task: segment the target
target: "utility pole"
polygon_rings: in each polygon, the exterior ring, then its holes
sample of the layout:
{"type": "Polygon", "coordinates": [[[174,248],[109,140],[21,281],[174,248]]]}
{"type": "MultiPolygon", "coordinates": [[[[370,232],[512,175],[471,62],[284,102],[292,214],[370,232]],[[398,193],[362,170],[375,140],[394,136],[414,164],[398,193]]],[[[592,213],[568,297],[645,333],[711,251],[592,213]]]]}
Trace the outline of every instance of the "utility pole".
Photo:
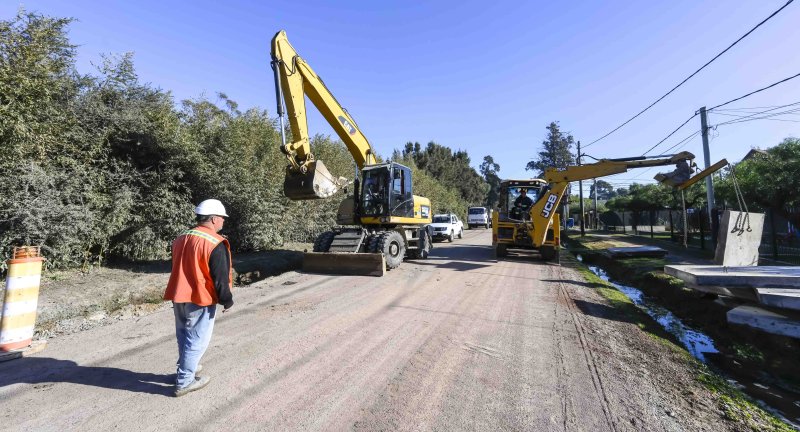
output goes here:
{"type": "MultiPolygon", "coordinates": [[[[585,236],[585,213],[583,197],[582,179],[579,183],[579,188],[580,210],[580,227],[581,237],[585,236]]],[[[581,166],[582,162],[581,161],[582,154],[581,153],[581,143],[579,140],[577,143],[578,154],[577,155],[577,165],[581,166]]]]}
{"type": "MultiPolygon", "coordinates": [[[[704,156],[705,168],[710,168],[710,154],[708,136],[708,127],[706,106],[700,108],[702,140],[704,156]]],[[[710,224],[712,222],[711,218],[712,210],[715,206],[714,201],[714,193],[712,176],[708,175],[705,180],[707,189],[707,203],[709,222],[710,224]]]]}
{"type": "Polygon", "coordinates": [[[594,206],[595,230],[599,230],[599,216],[597,212],[598,206],[598,196],[597,183],[596,178],[593,179],[594,197],[594,206]]]}

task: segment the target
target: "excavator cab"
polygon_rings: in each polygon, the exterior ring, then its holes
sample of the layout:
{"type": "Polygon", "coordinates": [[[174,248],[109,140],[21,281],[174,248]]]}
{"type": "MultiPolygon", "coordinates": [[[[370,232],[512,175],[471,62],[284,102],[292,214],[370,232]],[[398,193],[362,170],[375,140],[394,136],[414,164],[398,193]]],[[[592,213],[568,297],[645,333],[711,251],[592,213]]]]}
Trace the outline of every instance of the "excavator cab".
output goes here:
{"type": "Polygon", "coordinates": [[[411,179],[411,169],[400,164],[391,162],[391,163],[368,166],[362,171],[361,202],[361,217],[413,217],[414,207],[411,179]]]}

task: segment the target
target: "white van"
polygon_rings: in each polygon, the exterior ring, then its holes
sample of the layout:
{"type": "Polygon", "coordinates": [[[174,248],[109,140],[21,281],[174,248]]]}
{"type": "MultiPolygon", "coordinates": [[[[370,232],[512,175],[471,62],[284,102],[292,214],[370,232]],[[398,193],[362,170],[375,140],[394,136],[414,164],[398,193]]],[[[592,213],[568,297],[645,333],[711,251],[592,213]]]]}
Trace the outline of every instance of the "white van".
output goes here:
{"type": "Polygon", "coordinates": [[[489,210],[485,207],[469,207],[468,212],[468,220],[467,220],[469,228],[472,229],[478,226],[482,226],[485,228],[490,228],[492,220],[491,217],[491,210],[489,210]]]}

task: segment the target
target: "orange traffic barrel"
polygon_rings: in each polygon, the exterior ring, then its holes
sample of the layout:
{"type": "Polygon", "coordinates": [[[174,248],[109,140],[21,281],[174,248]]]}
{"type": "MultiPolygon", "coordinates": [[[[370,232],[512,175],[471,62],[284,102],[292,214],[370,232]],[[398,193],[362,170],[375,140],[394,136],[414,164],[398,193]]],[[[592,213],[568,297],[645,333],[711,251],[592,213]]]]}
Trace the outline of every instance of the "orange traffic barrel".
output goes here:
{"type": "Polygon", "coordinates": [[[0,351],[9,351],[26,347],[31,344],[34,331],[38,301],[41,273],[44,259],[40,254],[40,248],[31,246],[14,247],[12,258],[7,261],[8,267],[5,295],[0,322],[0,351]]]}

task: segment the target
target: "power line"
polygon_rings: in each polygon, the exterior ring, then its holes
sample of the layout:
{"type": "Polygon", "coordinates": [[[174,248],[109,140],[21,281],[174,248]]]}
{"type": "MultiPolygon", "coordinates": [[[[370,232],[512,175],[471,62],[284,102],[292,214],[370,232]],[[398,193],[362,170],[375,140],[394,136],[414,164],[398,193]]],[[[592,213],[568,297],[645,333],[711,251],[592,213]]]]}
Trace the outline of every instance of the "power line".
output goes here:
{"type": "MultiPolygon", "coordinates": [[[[800,108],[793,109],[775,113],[762,117],[757,117],[778,109],[800,105],[800,101],[793,103],[774,107],[769,109],[743,116],[721,123],[714,125],[714,127],[735,123],[764,119],[769,119],[772,117],[779,115],[791,114],[800,111],[800,108]]],[[[730,115],[731,114],[720,113],[716,114],[730,115]]],[[[776,121],[780,119],[772,119],[776,121]]]]}
{"type": "Polygon", "coordinates": [[[780,12],[795,0],[788,0],[784,5],[767,17],[746,33],[710,60],[662,96],[635,115],[603,136],[587,144],[584,148],[588,147],[607,137],[621,128],[648,110],[656,104],[665,98],[690,79],[745,38],[762,25],[780,12]]]}
{"type": "Polygon", "coordinates": [[[698,113],[696,113],[690,117],[674,130],[664,138],[649,149],[642,154],[642,156],[644,156],[648,153],[653,150],[673,135],[677,132],[698,115],[698,113]]]}
{"type": "Polygon", "coordinates": [[[722,106],[724,106],[736,101],[743,99],[752,95],[768,89],[785,82],[798,77],[800,73],[791,76],[774,83],[736,98],[720,104],[713,107],[706,111],[711,111],[722,106]]]}

